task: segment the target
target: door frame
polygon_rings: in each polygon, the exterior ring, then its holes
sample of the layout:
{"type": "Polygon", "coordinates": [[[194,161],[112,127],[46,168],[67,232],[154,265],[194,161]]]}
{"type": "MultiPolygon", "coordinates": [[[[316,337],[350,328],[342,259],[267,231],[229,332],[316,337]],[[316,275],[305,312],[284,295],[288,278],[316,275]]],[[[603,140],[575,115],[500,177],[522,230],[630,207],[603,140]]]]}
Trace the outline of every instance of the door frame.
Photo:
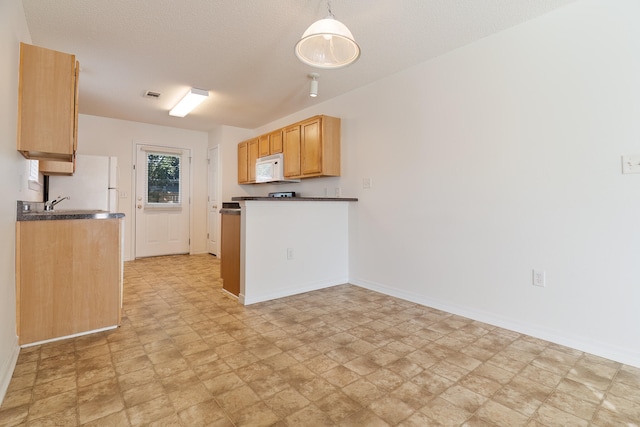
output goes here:
{"type": "MultiPolygon", "coordinates": [[[[215,179],[216,190],[218,206],[218,211],[216,214],[217,218],[217,225],[216,236],[217,234],[215,253],[216,257],[220,258],[221,242],[221,217],[219,213],[219,210],[222,206],[222,200],[221,165],[221,156],[222,148],[220,144],[216,144],[207,148],[207,199],[208,202],[207,207],[207,233],[210,229],[208,210],[209,210],[211,190],[209,187],[211,182],[211,153],[213,149],[217,150],[217,165],[216,169],[217,175],[215,179]]],[[[207,242],[207,252],[208,250],[208,240],[207,242]]]]}
{"type": "Polygon", "coordinates": [[[189,185],[188,194],[189,216],[189,254],[192,254],[192,244],[194,215],[193,202],[192,204],[194,181],[193,183],[194,175],[192,158],[194,149],[191,147],[184,147],[177,145],[158,144],[151,141],[139,140],[132,140],[131,191],[131,210],[132,214],[131,223],[131,252],[133,260],[137,259],[136,252],[136,240],[137,232],[136,215],[137,175],[136,167],[137,163],[138,145],[143,145],[156,147],[169,150],[173,149],[180,150],[184,150],[188,152],[189,168],[189,185]]]}

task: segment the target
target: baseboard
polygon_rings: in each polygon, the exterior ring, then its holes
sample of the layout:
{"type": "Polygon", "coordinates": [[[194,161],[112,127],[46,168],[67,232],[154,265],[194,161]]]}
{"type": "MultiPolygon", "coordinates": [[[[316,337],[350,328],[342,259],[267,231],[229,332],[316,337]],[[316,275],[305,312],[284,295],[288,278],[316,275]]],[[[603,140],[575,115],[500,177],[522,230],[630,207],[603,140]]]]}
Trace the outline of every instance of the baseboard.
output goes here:
{"type": "Polygon", "coordinates": [[[585,337],[578,337],[568,336],[557,330],[551,330],[512,319],[468,307],[460,306],[430,298],[414,293],[401,290],[365,280],[351,279],[350,283],[360,287],[436,309],[520,333],[568,347],[621,363],[640,368],[640,354],[631,350],[593,341],[585,337]]]}
{"type": "Polygon", "coordinates": [[[18,359],[20,348],[18,344],[18,337],[16,336],[13,344],[12,349],[9,355],[0,365],[0,406],[3,401],[7,391],[18,359]]]}
{"type": "Polygon", "coordinates": [[[21,347],[25,348],[45,344],[49,343],[83,336],[115,329],[119,328],[119,325],[112,325],[105,327],[96,329],[82,332],[64,336],[57,337],[30,343],[24,344],[21,347]]]}
{"type": "Polygon", "coordinates": [[[242,295],[241,301],[244,305],[248,305],[272,300],[276,299],[300,294],[313,291],[327,288],[347,283],[347,278],[341,278],[339,279],[312,283],[293,289],[287,289],[266,294],[248,297],[246,295],[242,295]]]}

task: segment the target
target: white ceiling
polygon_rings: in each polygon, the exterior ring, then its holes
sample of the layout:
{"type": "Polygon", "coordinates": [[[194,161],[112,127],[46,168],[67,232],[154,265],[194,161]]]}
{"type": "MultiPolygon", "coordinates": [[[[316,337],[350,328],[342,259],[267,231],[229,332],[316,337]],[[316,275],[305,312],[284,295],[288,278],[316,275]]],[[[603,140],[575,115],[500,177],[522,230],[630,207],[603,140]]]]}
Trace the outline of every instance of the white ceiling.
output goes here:
{"type": "Polygon", "coordinates": [[[220,125],[255,128],[319,102],[332,98],[474,41],[541,15],[575,0],[333,0],[330,4],[335,17],[350,29],[363,52],[358,62],[340,70],[316,70],[299,62],[293,52],[295,43],[310,24],[326,15],[327,2],[322,0],[22,0],[33,44],[75,54],[81,65],[80,86],[80,113],[204,131],[220,125]],[[186,118],[170,117],[167,112],[192,87],[210,90],[210,97],[186,118]],[[319,72],[319,97],[308,97],[310,72],[319,72]],[[146,90],[162,93],[159,99],[144,98],[146,90]]]}

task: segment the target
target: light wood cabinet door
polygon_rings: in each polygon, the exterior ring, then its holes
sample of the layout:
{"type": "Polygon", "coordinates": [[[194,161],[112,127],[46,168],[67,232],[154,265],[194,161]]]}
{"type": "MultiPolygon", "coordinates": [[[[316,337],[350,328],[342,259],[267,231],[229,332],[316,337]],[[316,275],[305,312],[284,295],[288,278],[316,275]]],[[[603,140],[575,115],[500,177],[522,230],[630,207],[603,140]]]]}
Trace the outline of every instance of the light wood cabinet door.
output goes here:
{"type": "MultiPolygon", "coordinates": [[[[340,154],[341,146],[341,122],[339,118],[321,115],[291,125],[268,134],[270,154],[284,153],[284,177],[294,179],[327,176],[341,176],[341,158],[340,154]]],[[[266,151],[266,136],[262,135],[256,139],[243,142],[238,145],[238,183],[255,183],[255,160],[265,155],[266,151]]]]}
{"type": "Polygon", "coordinates": [[[240,247],[241,241],[240,234],[241,216],[233,214],[222,214],[221,233],[221,277],[223,281],[223,289],[236,296],[240,294],[240,247]]]}
{"type": "Polygon", "coordinates": [[[45,175],[53,176],[58,175],[62,176],[64,175],[71,176],[75,172],[76,162],[76,157],[74,154],[73,161],[69,162],[54,161],[48,160],[39,160],[39,172],[45,175]]]}
{"type": "Polygon", "coordinates": [[[269,136],[270,135],[266,134],[259,137],[259,157],[263,157],[271,155],[269,136]]]}
{"type": "Polygon", "coordinates": [[[274,132],[269,135],[270,145],[270,150],[271,154],[283,153],[283,131],[284,130],[280,129],[274,132]]]}
{"type": "Polygon", "coordinates": [[[121,308],[121,225],[119,219],[83,219],[79,220],[49,220],[16,222],[16,275],[17,305],[16,309],[19,341],[21,345],[87,332],[120,324],[121,308]]]}
{"type": "Polygon", "coordinates": [[[74,55],[59,52],[27,44],[21,42],[19,80],[17,148],[26,158],[37,159],[52,159],[71,163],[77,144],[77,80],[79,67],[74,55]]]}
{"type": "Polygon", "coordinates": [[[248,161],[248,177],[250,183],[254,183],[256,179],[256,161],[259,157],[259,141],[257,138],[248,142],[248,154],[249,152],[248,161]]]}
{"type": "Polygon", "coordinates": [[[315,119],[301,124],[301,176],[312,175],[322,174],[323,159],[321,132],[321,122],[319,118],[315,119]]]}
{"type": "Polygon", "coordinates": [[[248,142],[246,141],[238,144],[237,152],[238,174],[238,183],[243,184],[248,183],[249,179],[248,172],[248,142]]]}
{"type": "Polygon", "coordinates": [[[301,134],[299,124],[288,128],[285,128],[283,133],[284,135],[284,176],[288,178],[297,178],[301,176],[300,161],[301,147],[300,142],[301,134]]]}

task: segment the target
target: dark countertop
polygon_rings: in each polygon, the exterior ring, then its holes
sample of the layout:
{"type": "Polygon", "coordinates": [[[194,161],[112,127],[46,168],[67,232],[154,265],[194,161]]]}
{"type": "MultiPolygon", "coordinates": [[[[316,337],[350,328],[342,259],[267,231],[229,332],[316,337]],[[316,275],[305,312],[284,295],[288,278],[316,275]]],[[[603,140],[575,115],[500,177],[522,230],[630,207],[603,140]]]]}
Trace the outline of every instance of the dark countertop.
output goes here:
{"type": "Polygon", "coordinates": [[[226,208],[222,208],[219,212],[224,215],[241,215],[241,209],[226,208]]]}
{"type": "Polygon", "coordinates": [[[232,198],[233,201],[316,201],[325,202],[330,201],[337,202],[355,202],[359,200],[356,198],[341,198],[319,197],[270,197],[248,196],[237,196],[232,198]]]}
{"type": "Polygon", "coordinates": [[[126,217],[124,213],[112,213],[107,211],[95,210],[62,210],[43,211],[43,203],[35,202],[29,202],[17,201],[17,221],[61,220],[92,219],[117,219],[126,217]],[[29,206],[29,210],[25,210],[25,205],[29,206]]]}

